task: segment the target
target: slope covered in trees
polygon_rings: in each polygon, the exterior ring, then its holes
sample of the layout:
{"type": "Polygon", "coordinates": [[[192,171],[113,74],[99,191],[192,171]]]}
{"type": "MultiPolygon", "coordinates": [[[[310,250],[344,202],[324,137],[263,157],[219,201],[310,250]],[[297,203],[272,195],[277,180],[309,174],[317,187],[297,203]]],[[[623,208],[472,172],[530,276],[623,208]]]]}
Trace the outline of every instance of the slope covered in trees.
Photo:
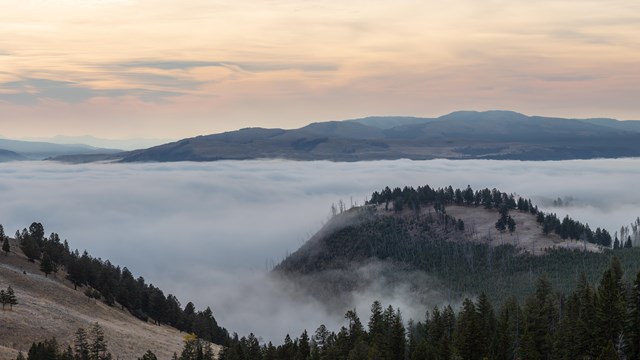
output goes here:
{"type": "MultiPolygon", "coordinates": [[[[327,226],[275,268],[275,272],[298,282],[320,295],[330,289],[336,292],[354,290],[358,287],[357,267],[372,262],[397,264],[409,270],[419,270],[437,279],[443,290],[450,294],[450,300],[455,300],[464,294],[478,294],[484,291],[493,301],[514,295],[521,299],[534,288],[536,277],[545,272],[555,287],[569,290],[574,289],[579,281],[577,274],[582,272],[593,282],[606,267],[610,251],[619,257],[624,270],[634,272],[640,271],[640,252],[638,248],[612,249],[611,237],[607,231],[599,228],[593,231],[585,224],[567,217],[560,221],[555,214],[544,214],[530,200],[495,190],[454,189],[450,187],[437,189],[426,186],[414,189],[409,187],[392,189],[388,188],[373,193],[367,205],[339,213],[327,226]],[[561,244],[571,242],[574,248],[550,247],[544,251],[534,252],[498,240],[501,233],[509,231],[507,223],[501,230],[498,225],[501,219],[507,219],[527,213],[535,227],[540,238],[553,238],[561,244]],[[469,225],[446,212],[449,207],[466,207],[473,211],[494,213],[495,236],[477,241],[469,233],[469,225]],[[591,246],[594,251],[582,251],[586,245],[591,246]],[[309,281],[310,276],[318,281],[309,281]]],[[[514,223],[512,238],[517,239],[519,225],[514,223]]],[[[425,284],[411,283],[413,288],[420,289],[425,284]]]]}
{"type": "Polygon", "coordinates": [[[110,261],[92,257],[86,250],[81,255],[78,250],[72,251],[66,240],[62,242],[58,234],[52,232],[47,238],[42,224],[34,222],[29,227],[17,232],[15,237],[24,253],[30,261],[40,260],[40,270],[46,275],[57,272],[61,269],[65,270],[65,276],[75,287],[88,286],[96,291],[91,294],[111,306],[117,304],[145,322],[150,319],[158,323],[166,324],[187,332],[193,332],[201,338],[217,343],[224,343],[228,336],[226,330],[218,326],[210,308],[200,311],[196,311],[194,304],[190,302],[183,307],[175,296],[171,294],[165,295],[162,290],[146,282],[142,277],[136,278],[128,269],[113,265],[110,261]]]}
{"type": "Polygon", "coordinates": [[[10,349],[23,349],[24,342],[39,335],[54,334],[61,340],[69,339],[70,326],[84,326],[87,319],[111,323],[108,329],[111,336],[130,336],[126,341],[127,347],[131,340],[143,343],[158,341],[163,344],[159,349],[171,348],[172,336],[180,338],[179,331],[196,334],[201,339],[223,345],[228,339],[228,332],[218,325],[211,309],[197,310],[192,301],[183,306],[175,295],[165,295],[162,290],[148,283],[141,277],[135,277],[128,269],[113,265],[109,261],[93,257],[86,252],[71,251],[67,241],[62,241],[55,232],[46,238],[42,224],[34,223],[17,233],[15,239],[3,238],[0,242],[8,244],[10,250],[0,255],[0,285],[15,288],[19,304],[9,311],[11,303],[2,301],[7,310],[5,324],[15,329],[10,336],[0,337],[0,356],[4,345],[10,349]],[[127,324],[125,329],[114,331],[122,325],[127,324]]]}
{"type": "Polygon", "coordinates": [[[221,360],[236,360],[245,359],[260,360],[379,359],[384,360],[461,359],[470,360],[493,359],[640,359],[640,273],[625,273],[618,259],[614,256],[594,284],[583,274],[578,276],[578,285],[572,293],[555,288],[545,275],[538,278],[532,291],[520,301],[514,297],[510,297],[500,304],[493,302],[483,292],[474,300],[465,298],[460,308],[447,307],[441,309],[436,307],[418,322],[403,318],[401,310],[390,306],[385,309],[377,300],[372,304],[367,326],[363,324],[354,310],[347,312],[345,318],[347,325],[332,332],[322,325],[311,335],[306,331],[293,340],[288,334],[281,345],[261,344],[253,334],[240,338],[236,334],[221,355],[221,360]]]}

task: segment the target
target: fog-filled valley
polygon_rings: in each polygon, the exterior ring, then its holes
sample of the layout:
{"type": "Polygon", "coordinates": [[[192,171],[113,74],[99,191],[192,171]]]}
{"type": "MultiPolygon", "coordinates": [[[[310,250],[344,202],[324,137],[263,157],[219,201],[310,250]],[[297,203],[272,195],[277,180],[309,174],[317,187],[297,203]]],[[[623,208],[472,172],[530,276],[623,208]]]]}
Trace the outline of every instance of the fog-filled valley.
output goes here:
{"type": "MultiPolygon", "coordinates": [[[[288,332],[296,336],[305,328],[312,331],[322,322],[332,329],[343,323],[341,314],[326,308],[291,285],[268,277],[267,272],[289,253],[295,251],[329,219],[331,205],[343,201],[347,207],[363,204],[371,193],[384,187],[429,185],[436,187],[451,185],[455,187],[493,188],[531,198],[542,210],[556,212],[561,219],[565,214],[596,227],[604,227],[612,233],[635,220],[640,213],[640,194],[635,190],[640,179],[640,159],[619,159],[548,162],[496,161],[482,160],[457,161],[445,160],[417,161],[402,160],[349,163],[278,161],[226,161],[207,163],[67,165],[49,162],[0,163],[0,189],[3,193],[0,221],[10,235],[36,221],[42,222],[47,232],[55,231],[70,242],[71,246],[130,269],[155,285],[178,296],[183,303],[193,301],[199,308],[211,306],[219,323],[228,329],[243,334],[252,332],[266,340],[280,342],[288,332]]],[[[375,278],[385,265],[373,264],[362,273],[372,278],[367,289],[354,295],[351,301],[364,318],[373,299],[400,307],[407,318],[422,318],[426,309],[409,298],[402,282],[393,288],[375,278]]],[[[433,279],[434,289],[427,297],[430,306],[445,303],[449,296],[438,291],[433,279]]]]}

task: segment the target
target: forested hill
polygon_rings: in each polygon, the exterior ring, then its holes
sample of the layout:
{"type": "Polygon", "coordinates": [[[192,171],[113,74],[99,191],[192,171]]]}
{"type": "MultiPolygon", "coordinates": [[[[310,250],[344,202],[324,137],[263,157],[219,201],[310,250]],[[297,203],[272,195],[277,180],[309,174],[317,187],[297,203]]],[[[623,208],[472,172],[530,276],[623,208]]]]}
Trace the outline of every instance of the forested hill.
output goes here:
{"type": "Polygon", "coordinates": [[[510,296],[499,303],[493,302],[483,293],[473,299],[467,298],[462,301],[462,306],[435,307],[421,319],[407,319],[401,309],[390,305],[386,308],[378,301],[373,302],[369,313],[360,312],[362,321],[354,308],[346,312],[347,325],[333,330],[321,325],[313,332],[304,331],[299,337],[292,339],[288,334],[281,345],[261,344],[253,334],[241,338],[235,337],[221,355],[220,360],[236,360],[241,359],[264,360],[377,359],[381,360],[432,359],[452,360],[457,359],[473,360],[550,359],[568,360],[581,359],[613,360],[628,359],[640,359],[640,273],[625,273],[618,259],[613,257],[594,283],[590,283],[586,277],[578,275],[578,285],[574,291],[554,287],[546,276],[534,280],[535,286],[522,300],[510,296]]]}
{"type": "MultiPolygon", "coordinates": [[[[177,346],[173,351],[180,351],[182,336],[178,332],[193,333],[201,339],[218,344],[225,344],[228,339],[228,331],[218,325],[210,308],[198,311],[192,301],[183,306],[175,295],[165,293],[141,277],[136,277],[125,267],[116,266],[109,261],[93,257],[86,251],[81,254],[78,250],[72,251],[67,241],[62,241],[57,233],[51,233],[47,238],[43,225],[34,221],[28,228],[18,231],[13,239],[4,235],[4,230],[0,224],[0,242],[2,246],[0,257],[0,285],[4,288],[11,286],[18,296],[19,305],[6,313],[11,317],[3,319],[4,325],[14,329],[14,333],[0,336],[0,346],[24,350],[28,343],[53,336],[63,340],[72,338],[74,329],[60,330],[67,328],[69,324],[86,327],[95,312],[94,321],[104,321],[124,325],[127,329],[137,329],[140,333],[133,336],[143,344],[153,344],[156,336],[156,345],[161,351],[170,335],[175,337],[177,346]],[[168,330],[154,330],[154,326],[163,329],[174,328],[175,334],[168,330]],[[149,332],[146,324],[154,324],[149,332]],[[147,342],[139,339],[150,338],[147,342]]],[[[137,355],[142,354],[146,349],[135,348],[137,355]]],[[[128,334],[129,330],[116,331],[128,334]]],[[[125,342],[131,339],[120,339],[125,342]]],[[[159,349],[151,349],[158,353],[159,349]]]]}
{"type": "Polygon", "coordinates": [[[581,120],[531,116],[509,111],[460,111],[436,118],[377,117],[340,121],[317,122],[297,129],[244,128],[236,131],[192,137],[150,148],[114,154],[67,156],[57,157],[53,160],[72,162],[111,161],[132,162],[211,161],[218,160],[271,159],[354,161],[408,158],[418,160],[439,158],[458,159],[495,159],[550,160],[627,157],[640,156],[640,127],[638,121],[619,121],[608,119],[581,120]]]}
{"type": "MultiPolygon", "coordinates": [[[[448,187],[436,189],[424,185],[416,189],[408,187],[392,189],[388,188],[373,193],[369,202],[364,206],[347,210],[335,207],[335,217],[305,244],[279,264],[273,271],[288,278],[303,279],[320,274],[326,274],[316,278],[323,283],[309,288],[331,288],[337,291],[350,291],[356,289],[359,281],[356,269],[364,264],[375,262],[393,264],[405,270],[418,270],[435,278],[446,291],[451,293],[451,300],[462,294],[477,294],[483,291],[493,299],[503,299],[510,295],[523,296],[533,290],[535,277],[546,272],[553,284],[562,289],[574,289],[577,282],[576,274],[584,271],[589,281],[594,281],[606,267],[611,252],[617,253],[625,270],[635,273],[640,269],[640,259],[637,248],[631,248],[632,243],[640,238],[638,232],[631,234],[622,242],[603,229],[592,230],[588,225],[567,217],[560,220],[555,214],[542,212],[529,200],[494,189],[455,189],[448,187]]],[[[421,284],[410,284],[419,289],[421,284]]]]}

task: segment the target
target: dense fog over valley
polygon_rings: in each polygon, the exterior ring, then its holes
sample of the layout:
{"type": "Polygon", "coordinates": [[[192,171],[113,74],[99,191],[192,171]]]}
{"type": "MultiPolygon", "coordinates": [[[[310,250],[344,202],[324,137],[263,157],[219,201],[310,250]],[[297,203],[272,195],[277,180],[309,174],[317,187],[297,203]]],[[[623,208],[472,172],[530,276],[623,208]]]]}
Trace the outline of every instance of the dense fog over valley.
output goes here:
{"type": "MultiPolygon", "coordinates": [[[[327,221],[332,203],[362,204],[373,191],[388,186],[423,185],[483,188],[488,187],[530,198],[544,210],[556,212],[561,219],[566,214],[595,228],[604,226],[612,234],[640,216],[640,193],[636,190],[640,179],[640,159],[552,161],[548,162],[494,161],[407,160],[348,163],[277,161],[225,161],[205,163],[119,164],[66,165],[50,162],[17,162],[0,164],[0,222],[9,236],[35,221],[43,222],[47,234],[54,231],[76,248],[128,268],[168,293],[176,294],[183,305],[192,300],[199,309],[209,305],[220,324],[242,334],[253,332],[267,340],[281,342],[287,332],[297,337],[305,327],[312,332],[322,322],[334,331],[342,321],[341,316],[328,314],[325,308],[289,285],[267,278],[266,271],[301,245],[327,221]],[[565,199],[562,204],[553,201],[557,198],[565,199]]],[[[400,307],[406,317],[421,317],[425,310],[407,298],[402,283],[393,290],[374,281],[368,290],[354,295],[353,301],[362,319],[368,318],[368,306],[376,298],[400,307]]],[[[432,305],[445,303],[447,297],[435,291],[430,297],[432,305]]]]}

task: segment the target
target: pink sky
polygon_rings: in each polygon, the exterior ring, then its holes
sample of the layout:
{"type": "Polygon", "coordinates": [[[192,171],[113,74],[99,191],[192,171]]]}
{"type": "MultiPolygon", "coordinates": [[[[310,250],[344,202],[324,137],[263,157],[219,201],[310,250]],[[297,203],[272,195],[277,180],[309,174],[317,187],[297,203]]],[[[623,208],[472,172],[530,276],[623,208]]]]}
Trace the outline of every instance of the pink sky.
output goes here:
{"type": "Polygon", "coordinates": [[[488,1],[467,0],[437,1],[382,0],[376,1],[245,0],[241,1],[175,0],[0,0],[0,135],[10,137],[38,137],[89,134],[104,137],[145,137],[178,138],[251,126],[292,128],[312,122],[375,115],[437,116],[456,110],[509,109],[529,114],[568,117],[609,117],[640,120],[640,2],[633,0],[595,1],[586,0],[488,1]]]}

